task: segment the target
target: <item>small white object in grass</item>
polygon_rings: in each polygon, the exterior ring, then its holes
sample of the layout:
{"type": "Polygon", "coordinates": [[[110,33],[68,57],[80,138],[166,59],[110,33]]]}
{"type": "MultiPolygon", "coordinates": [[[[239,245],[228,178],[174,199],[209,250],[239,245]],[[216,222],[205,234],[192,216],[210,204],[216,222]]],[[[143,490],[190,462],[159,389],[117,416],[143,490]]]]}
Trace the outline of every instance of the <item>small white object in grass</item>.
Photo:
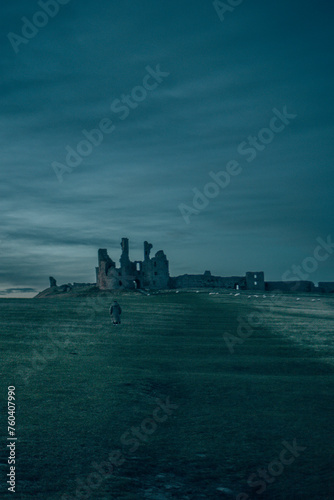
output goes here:
{"type": "Polygon", "coordinates": [[[249,294],[248,299],[252,297],[250,296],[249,294]]]}
{"type": "Polygon", "coordinates": [[[263,295],[263,298],[266,298],[266,295],[263,295]]]}
{"type": "Polygon", "coordinates": [[[235,296],[239,296],[240,294],[241,293],[236,293],[235,296]]]}
{"type": "Polygon", "coordinates": [[[199,293],[199,291],[196,291],[196,293],[199,293]]]}
{"type": "Polygon", "coordinates": [[[313,302],[317,299],[311,299],[312,303],[313,302]]]}
{"type": "Polygon", "coordinates": [[[301,299],[299,298],[295,299],[298,301],[301,299]]]}
{"type": "Polygon", "coordinates": [[[254,297],[258,298],[258,295],[254,295],[254,297]]]}
{"type": "Polygon", "coordinates": [[[177,293],[179,293],[178,289],[176,292],[177,293]]]}

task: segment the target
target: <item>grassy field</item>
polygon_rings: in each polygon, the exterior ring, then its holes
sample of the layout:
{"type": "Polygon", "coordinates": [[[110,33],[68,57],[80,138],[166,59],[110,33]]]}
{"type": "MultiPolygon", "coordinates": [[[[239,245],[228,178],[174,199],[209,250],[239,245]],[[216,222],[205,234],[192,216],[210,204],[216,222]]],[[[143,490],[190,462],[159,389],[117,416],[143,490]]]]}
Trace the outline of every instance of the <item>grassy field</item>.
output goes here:
{"type": "Polygon", "coordinates": [[[334,416],[334,348],[333,344],[334,298],[306,296],[266,297],[246,294],[174,292],[147,296],[136,293],[119,293],[117,297],[123,309],[122,326],[112,327],[107,309],[114,295],[105,294],[88,297],[41,299],[4,299],[0,300],[1,334],[1,426],[3,438],[0,454],[1,498],[38,499],[42,500],[88,498],[103,500],[163,499],[304,499],[325,500],[334,499],[333,468],[334,416]],[[16,386],[16,494],[7,492],[7,386],[16,386]]]}

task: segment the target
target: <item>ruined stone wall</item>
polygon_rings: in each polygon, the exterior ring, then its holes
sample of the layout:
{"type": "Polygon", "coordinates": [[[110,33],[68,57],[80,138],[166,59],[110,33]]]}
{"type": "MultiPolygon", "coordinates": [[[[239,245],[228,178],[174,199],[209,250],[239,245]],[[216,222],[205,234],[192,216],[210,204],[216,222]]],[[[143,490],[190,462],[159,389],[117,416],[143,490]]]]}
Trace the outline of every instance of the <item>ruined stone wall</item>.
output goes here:
{"type": "Polygon", "coordinates": [[[162,289],[168,287],[169,277],[169,263],[163,251],[157,252],[153,258],[150,258],[150,252],[152,245],[147,242],[144,243],[144,261],[138,261],[132,262],[129,257],[129,246],[127,238],[123,238],[121,244],[122,252],[120,260],[120,266],[118,269],[104,248],[99,250],[99,266],[97,269],[97,286],[101,289],[126,289],[145,288],[162,289]]]}
{"type": "Polygon", "coordinates": [[[275,281],[271,282],[265,282],[265,291],[275,291],[303,293],[313,292],[317,290],[316,289],[314,283],[310,281],[275,281]]]}
{"type": "Polygon", "coordinates": [[[247,272],[246,275],[246,286],[247,290],[253,290],[264,291],[265,289],[264,273],[262,272],[247,272]]]}
{"type": "Polygon", "coordinates": [[[319,282],[319,291],[322,293],[334,293],[334,282],[319,282]]]}
{"type": "Polygon", "coordinates": [[[115,268],[115,264],[109,256],[106,249],[99,249],[98,254],[98,268],[96,268],[97,286],[102,290],[109,289],[109,285],[107,276],[109,270],[115,268]]]}
{"type": "Polygon", "coordinates": [[[158,251],[155,255],[151,260],[150,284],[150,288],[155,289],[164,289],[168,288],[169,280],[169,264],[166,256],[163,251],[158,251]]]}
{"type": "Polygon", "coordinates": [[[246,288],[246,281],[245,277],[236,276],[228,277],[223,277],[213,276],[209,273],[206,273],[202,275],[191,275],[187,274],[176,277],[172,277],[170,280],[170,288],[211,288],[209,287],[216,288],[237,289],[238,286],[240,290],[246,288]]]}

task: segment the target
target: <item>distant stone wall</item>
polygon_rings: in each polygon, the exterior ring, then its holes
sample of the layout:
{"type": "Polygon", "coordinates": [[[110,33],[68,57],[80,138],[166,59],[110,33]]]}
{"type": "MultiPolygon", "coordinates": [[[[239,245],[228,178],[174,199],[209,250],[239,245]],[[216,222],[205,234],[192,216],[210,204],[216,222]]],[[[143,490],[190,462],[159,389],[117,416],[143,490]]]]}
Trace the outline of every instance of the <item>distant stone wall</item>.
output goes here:
{"type": "Polygon", "coordinates": [[[265,291],[275,291],[303,293],[312,292],[316,291],[314,283],[310,281],[275,281],[271,282],[265,282],[265,291]]]}
{"type": "Polygon", "coordinates": [[[247,272],[246,275],[246,286],[247,290],[253,290],[264,291],[265,289],[264,273],[262,272],[247,272]]]}
{"type": "Polygon", "coordinates": [[[319,291],[322,293],[334,293],[334,282],[319,282],[319,291]]]}
{"type": "Polygon", "coordinates": [[[238,276],[227,277],[223,277],[213,276],[208,271],[202,275],[191,275],[187,274],[170,278],[170,287],[175,289],[178,288],[201,288],[205,287],[208,288],[213,287],[211,288],[242,289],[246,289],[246,278],[238,276]]]}
{"type": "Polygon", "coordinates": [[[78,283],[74,282],[72,285],[72,288],[76,288],[89,287],[94,286],[97,284],[95,283],[78,283]]]}

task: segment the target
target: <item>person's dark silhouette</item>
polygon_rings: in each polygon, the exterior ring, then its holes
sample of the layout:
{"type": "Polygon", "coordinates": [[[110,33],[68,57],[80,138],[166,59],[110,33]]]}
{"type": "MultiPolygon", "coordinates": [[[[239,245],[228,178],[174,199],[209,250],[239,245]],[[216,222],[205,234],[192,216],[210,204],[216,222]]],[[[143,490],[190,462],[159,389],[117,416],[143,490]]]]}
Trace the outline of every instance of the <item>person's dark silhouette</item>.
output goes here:
{"type": "Polygon", "coordinates": [[[121,317],[122,310],[120,306],[117,301],[114,301],[110,308],[110,313],[112,322],[114,325],[121,324],[121,320],[120,315],[121,317]]]}

